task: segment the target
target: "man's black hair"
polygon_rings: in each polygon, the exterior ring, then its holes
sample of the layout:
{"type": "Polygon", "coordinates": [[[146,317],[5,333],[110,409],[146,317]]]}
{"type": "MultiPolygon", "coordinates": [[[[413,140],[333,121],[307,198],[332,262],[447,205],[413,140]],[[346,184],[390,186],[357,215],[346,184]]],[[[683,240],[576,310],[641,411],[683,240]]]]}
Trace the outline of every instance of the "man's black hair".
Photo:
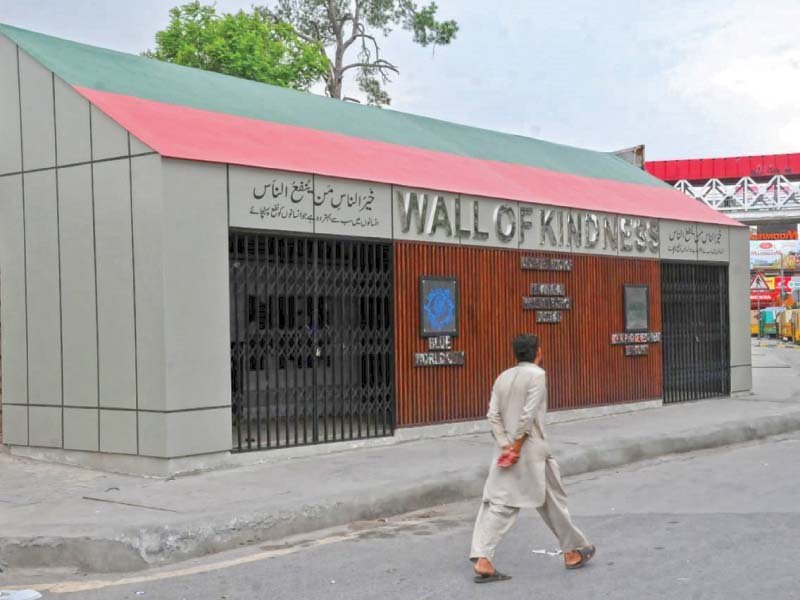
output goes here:
{"type": "Polygon", "coordinates": [[[520,362],[532,362],[535,360],[539,346],[539,338],[534,334],[519,334],[513,341],[513,348],[516,359],[520,362]]]}

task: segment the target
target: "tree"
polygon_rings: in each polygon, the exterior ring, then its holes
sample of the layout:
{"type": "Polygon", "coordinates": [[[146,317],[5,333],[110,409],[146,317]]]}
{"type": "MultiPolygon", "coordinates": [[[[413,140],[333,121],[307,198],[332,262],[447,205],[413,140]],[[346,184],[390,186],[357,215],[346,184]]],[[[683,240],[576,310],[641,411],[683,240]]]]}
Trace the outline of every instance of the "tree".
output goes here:
{"type": "Polygon", "coordinates": [[[169,27],[156,33],[156,50],[144,52],[146,56],[178,64],[282,86],[305,90],[325,77],[329,70],[328,60],[320,43],[301,39],[289,23],[280,23],[266,17],[259,11],[217,15],[214,5],[201,5],[198,0],[171,9],[169,27]]]}
{"type": "Polygon", "coordinates": [[[290,23],[299,37],[309,43],[316,43],[329,50],[329,69],[324,75],[327,95],[342,100],[345,75],[354,70],[356,81],[370,104],[387,106],[391,100],[385,89],[391,74],[399,74],[399,68],[381,55],[381,50],[376,33],[388,35],[394,26],[412,32],[414,42],[423,46],[448,45],[455,37],[459,27],[454,20],[436,21],[437,5],[433,2],[420,8],[413,0],[275,0],[272,6],[255,7],[255,11],[277,23],[290,23]],[[355,54],[351,60],[346,60],[346,54],[355,54]]]}

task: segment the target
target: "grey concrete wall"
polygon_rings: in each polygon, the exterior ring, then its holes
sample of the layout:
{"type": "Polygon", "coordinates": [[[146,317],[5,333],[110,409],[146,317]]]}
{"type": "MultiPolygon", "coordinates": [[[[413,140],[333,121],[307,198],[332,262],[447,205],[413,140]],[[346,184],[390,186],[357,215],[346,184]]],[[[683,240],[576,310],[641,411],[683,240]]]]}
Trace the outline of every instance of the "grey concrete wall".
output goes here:
{"type": "Polygon", "coordinates": [[[98,352],[100,359],[100,371],[99,382],[101,408],[137,409],[136,372],[136,355],[132,237],[132,216],[129,161],[125,159],[93,164],[95,219],[97,292],[98,352]]]}
{"type": "Polygon", "coordinates": [[[164,237],[164,300],[166,371],[166,399],[169,418],[164,426],[167,432],[167,451],[171,457],[203,452],[226,451],[231,447],[231,413],[228,247],[227,202],[227,170],[225,166],[164,159],[163,166],[164,230],[169,233],[164,237]],[[178,415],[173,411],[187,411],[178,415]]]}
{"type": "Polygon", "coordinates": [[[2,325],[4,443],[76,451],[172,458],[230,450],[231,441],[227,260],[227,168],[162,159],[4,37],[0,36],[0,287],[0,318],[2,325]]]}
{"type": "Polygon", "coordinates": [[[749,230],[745,228],[731,228],[729,237],[730,241],[729,284],[730,340],[731,390],[735,393],[752,389],[752,373],[749,287],[750,283],[749,252],[749,230]]]}
{"type": "Polygon", "coordinates": [[[64,406],[98,408],[98,385],[97,306],[96,301],[94,219],[91,165],[86,164],[58,169],[60,259],[61,271],[61,294],[64,406]]]}
{"type": "Polygon", "coordinates": [[[0,322],[2,326],[0,340],[0,354],[2,361],[3,440],[7,443],[24,445],[28,444],[28,383],[26,295],[25,219],[22,186],[22,175],[0,176],[0,322]]]}
{"type": "Polygon", "coordinates": [[[18,50],[18,63],[21,104],[21,126],[23,134],[23,169],[28,171],[55,167],[55,119],[53,74],[38,63],[24,51],[18,50]]]}
{"type": "Polygon", "coordinates": [[[12,43],[5,37],[0,35],[0,90],[0,175],[22,171],[21,158],[20,112],[19,97],[17,56],[17,46],[12,43]]]}
{"type": "MultiPolygon", "coordinates": [[[[46,411],[36,411],[39,416],[49,422],[53,418],[52,414],[62,406],[61,369],[61,337],[58,216],[58,208],[55,169],[23,174],[25,212],[26,286],[28,330],[29,397],[29,404],[34,405],[59,406],[46,411]]],[[[35,430],[33,415],[31,413],[31,431],[35,430]]]]}
{"type": "Polygon", "coordinates": [[[57,162],[58,166],[71,165],[90,162],[92,158],[91,144],[90,105],[88,101],[77,93],[66,83],[58,78],[54,79],[56,126],[57,162]]]}
{"type": "Polygon", "coordinates": [[[162,179],[162,159],[157,155],[132,158],[131,169],[133,216],[133,246],[134,282],[136,293],[136,353],[139,409],[162,412],[167,410],[166,397],[166,366],[164,334],[164,287],[163,242],[164,237],[162,179]]]}
{"type": "MultiPolygon", "coordinates": [[[[0,34],[0,322],[2,326],[3,440],[6,444],[135,455],[141,453],[138,407],[166,411],[163,301],[161,159],[50,72],[0,34]],[[140,359],[144,370],[140,391],[138,367],[140,359]]],[[[164,456],[170,445],[164,444],[158,456],[164,456]]]]}

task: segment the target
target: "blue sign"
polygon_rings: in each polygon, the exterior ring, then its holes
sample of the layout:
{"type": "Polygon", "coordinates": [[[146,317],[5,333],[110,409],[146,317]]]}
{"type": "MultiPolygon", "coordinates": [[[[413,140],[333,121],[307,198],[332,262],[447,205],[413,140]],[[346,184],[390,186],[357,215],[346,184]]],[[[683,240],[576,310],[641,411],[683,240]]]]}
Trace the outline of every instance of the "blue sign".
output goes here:
{"type": "Polygon", "coordinates": [[[420,298],[421,336],[430,337],[444,335],[456,336],[458,332],[458,286],[456,278],[430,277],[422,277],[420,284],[420,298]]]}

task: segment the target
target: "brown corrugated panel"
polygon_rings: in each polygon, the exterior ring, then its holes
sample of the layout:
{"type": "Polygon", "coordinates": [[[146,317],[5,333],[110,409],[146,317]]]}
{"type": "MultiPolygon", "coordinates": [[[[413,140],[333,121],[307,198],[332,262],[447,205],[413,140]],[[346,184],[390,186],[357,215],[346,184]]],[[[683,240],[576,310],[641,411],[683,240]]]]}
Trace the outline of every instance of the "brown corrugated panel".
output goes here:
{"type": "Polygon", "coordinates": [[[520,264],[521,255],[566,257],[562,255],[415,243],[397,243],[395,253],[395,293],[397,426],[409,426],[481,418],[486,414],[492,380],[504,369],[514,364],[510,342],[516,333],[533,332],[541,337],[545,355],[543,367],[548,371],[549,409],[554,410],[661,398],[662,381],[661,344],[650,344],[648,357],[625,357],[623,347],[610,345],[611,334],[623,331],[623,284],[647,284],[650,290],[650,331],[661,331],[659,262],[651,260],[622,259],[601,256],[567,255],[574,260],[573,272],[522,271],[520,264]],[[419,334],[419,280],[422,275],[453,276],[459,279],[460,293],[459,315],[460,335],[454,339],[454,349],[466,351],[466,366],[413,367],[413,354],[426,351],[426,342],[419,334]],[[522,297],[527,295],[531,283],[564,282],[567,295],[573,298],[573,308],[565,313],[561,324],[535,324],[535,312],[522,310],[522,297]]]}

